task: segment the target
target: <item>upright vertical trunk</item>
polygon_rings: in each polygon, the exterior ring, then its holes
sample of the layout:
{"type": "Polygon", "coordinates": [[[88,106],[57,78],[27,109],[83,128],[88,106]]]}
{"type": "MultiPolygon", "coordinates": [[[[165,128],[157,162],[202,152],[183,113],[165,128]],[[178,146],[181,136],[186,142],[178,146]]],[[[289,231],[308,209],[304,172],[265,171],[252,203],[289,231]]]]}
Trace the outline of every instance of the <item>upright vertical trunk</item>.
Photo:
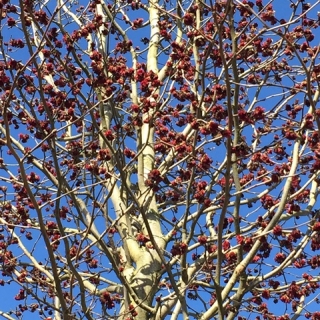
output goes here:
{"type": "MultiPolygon", "coordinates": [[[[141,210],[142,232],[150,237],[151,241],[141,248],[141,251],[134,261],[135,265],[135,270],[131,282],[131,284],[138,297],[147,305],[151,306],[157,286],[156,282],[158,277],[158,273],[161,269],[161,258],[159,254],[165,245],[161,228],[158,209],[153,191],[146,187],[145,180],[148,179],[148,175],[154,168],[154,128],[151,124],[155,110],[151,110],[143,115],[143,124],[139,132],[140,136],[138,143],[138,147],[142,151],[138,159],[138,181],[141,194],[139,201],[139,205],[141,210]],[[144,120],[150,119],[149,122],[144,120]]],[[[157,61],[158,47],[160,38],[159,29],[159,12],[157,6],[157,1],[150,3],[149,12],[151,30],[149,47],[147,59],[147,71],[156,74],[158,73],[157,61]]],[[[148,312],[139,306],[137,308],[138,315],[134,318],[139,320],[148,319],[148,312]]]]}

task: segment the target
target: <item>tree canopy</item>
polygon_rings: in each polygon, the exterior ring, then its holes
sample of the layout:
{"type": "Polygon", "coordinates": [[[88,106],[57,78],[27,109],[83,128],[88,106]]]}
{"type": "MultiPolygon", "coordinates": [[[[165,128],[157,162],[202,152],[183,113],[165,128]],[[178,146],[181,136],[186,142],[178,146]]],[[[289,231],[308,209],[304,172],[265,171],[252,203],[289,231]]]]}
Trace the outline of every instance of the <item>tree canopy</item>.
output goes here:
{"type": "Polygon", "coordinates": [[[319,1],[213,0],[65,0],[1,0],[0,77],[0,295],[6,297],[6,305],[0,305],[0,315],[6,319],[172,319],[265,319],[280,320],[300,318],[319,319],[320,215],[318,200],[320,177],[320,112],[318,106],[320,86],[319,1]]]}

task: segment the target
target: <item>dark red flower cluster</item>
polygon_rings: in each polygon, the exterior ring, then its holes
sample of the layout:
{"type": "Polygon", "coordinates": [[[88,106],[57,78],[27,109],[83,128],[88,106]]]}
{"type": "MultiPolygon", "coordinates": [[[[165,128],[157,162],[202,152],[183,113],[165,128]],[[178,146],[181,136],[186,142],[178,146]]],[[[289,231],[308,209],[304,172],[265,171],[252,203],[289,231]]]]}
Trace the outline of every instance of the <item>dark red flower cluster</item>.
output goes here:
{"type": "Polygon", "coordinates": [[[186,243],[182,242],[175,242],[173,246],[170,252],[171,252],[172,256],[182,255],[187,252],[188,247],[186,243]]]}

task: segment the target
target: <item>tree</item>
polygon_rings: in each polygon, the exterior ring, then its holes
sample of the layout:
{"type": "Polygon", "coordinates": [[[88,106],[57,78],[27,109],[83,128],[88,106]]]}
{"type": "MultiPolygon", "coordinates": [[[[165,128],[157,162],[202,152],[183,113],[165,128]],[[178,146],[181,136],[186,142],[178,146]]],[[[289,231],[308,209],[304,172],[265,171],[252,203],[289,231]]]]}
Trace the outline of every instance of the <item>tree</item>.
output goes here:
{"type": "Polygon", "coordinates": [[[320,254],[320,212],[317,207],[320,178],[320,113],[318,108],[320,72],[319,55],[319,0],[311,4],[302,1],[225,0],[153,1],[127,0],[61,1],[1,0],[0,120],[1,182],[0,231],[1,295],[6,294],[10,302],[0,313],[6,319],[145,319],[296,319],[300,316],[311,319],[319,319],[318,307],[320,254]]]}

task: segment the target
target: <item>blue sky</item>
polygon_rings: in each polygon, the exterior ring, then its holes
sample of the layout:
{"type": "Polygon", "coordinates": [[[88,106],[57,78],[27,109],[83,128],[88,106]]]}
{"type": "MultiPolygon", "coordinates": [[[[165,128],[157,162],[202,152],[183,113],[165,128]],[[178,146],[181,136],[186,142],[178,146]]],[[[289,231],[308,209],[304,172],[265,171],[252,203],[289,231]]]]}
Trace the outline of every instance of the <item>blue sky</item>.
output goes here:
{"type": "MultiPolygon", "coordinates": [[[[265,108],[267,112],[283,98],[282,93],[282,89],[278,87],[269,85],[268,87],[264,87],[262,92],[256,105],[260,105],[265,108]]],[[[13,284],[0,287],[0,293],[5,291],[5,296],[9,298],[0,301],[0,310],[7,311],[15,306],[14,304],[11,305],[12,298],[20,291],[16,285],[13,284]]],[[[147,28],[133,31],[128,28],[127,33],[129,38],[133,40],[135,47],[139,46],[141,51],[145,46],[141,39],[148,37],[147,28]]],[[[214,146],[210,145],[206,150],[214,159],[213,166],[217,167],[224,157],[224,144],[220,146],[214,146]]],[[[243,226],[247,225],[246,221],[254,221],[257,215],[261,215],[263,211],[259,201],[250,208],[248,208],[248,213],[242,214],[245,218],[243,226]]],[[[289,17],[290,12],[282,9],[287,8],[287,4],[292,1],[273,1],[275,10],[283,14],[285,19],[289,17]]],[[[39,237],[37,249],[32,252],[37,261],[43,259],[43,256],[46,251],[41,239],[39,237]]],[[[2,35],[5,41],[9,41],[11,37],[18,36],[18,31],[14,28],[9,29],[3,26],[2,31],[2,35]]],[[[307,229],[308,217],[304,217],[289,223],[295,223],[302,231],[307,229]]],[[[106,258],[102,256],[96,251],[97,257],[100,264],[107,267],[103,274],[108,278],[109,264],[106,258]]],[[[26,56],[22,57],[20,51],[12,52],[8,51],[8,55],[12,55],[15,59],[25,61],[28,53],[24,52],[26,56]]],[[[33,235],[33,241],[26,242],[26,246],[31,250],[39,236],[36,231],[32,231],[33,235]]],[[[205,231],[205,221],[200,219],[197,228],[196,234],[200,234],[202,230],[205,231]]],[[[272,269],[274,266],[273,256],[267,261],[269,265],[263,267],[265,272],[272,269]]],[[[275,197],[281,196],[282,183],[277,189],[272,191],[272,195],[275,197]]],[[[250,144],[252,129],[249,125],[245,132],[247,136],[247,142],[250,144]]],[[[251,100],[254,96],[255,87],[251,87],[248,91],[248,95],[247,99],[251,100]]],[[[270,136],[261,137],[262,145],[268,145],[270,142],[270,136]]],[[[133,20],[139,17],[140,11],[128,12],[133,20]]],[[[105,226],[102,222],[103,218],[98,219],[98,230],[102,232],[105,226]]],[[[283,84],[289,87],[294,83],[287,78],[283,80],[283,84]]],[[[172,217],[172,212],[168,210],[163,213],[169,221],[172,217]]],[[[9,201],[13,199],[13,190],[9,188],[7,193],[9,201]]],[[[175,214],[178,220],[184,212],[184,206],[175,214]]],[[[288,273],[286,276],[286,281],[292,281],[296,275],[288,273]]],[[[307,308],[311,311],[319,310],[317,304],[313,304],[307,308]]],[[[196,302],[192,301],[190,304],[196,308],[201,308],[199,300],[196,302]]],[[[266,188],[262,185],[254,189],[254,192],[261,192],[266,188]]],[[[65,28],[71,32],[74,28],[74,24],[72,22],[65,28]]],[[[315,45],[319,43],[320,34],[317,28],[317,34],[315,34],[317,38],[314,42],[315,45]]],[[[127,146],[134,149],[134,145],[129,138],[126,142],[127,146]]],[[[40,159],[45,156],[38,150],[34,152],[40,159]]],[[[32,314],[26,314],[23,319],[33,319],[32,314]]],[[[139,62],[144,62],[145,54],[141,53],[139,62]]],[[[4,149],[2,157],[6,160],[10,158],[6,154],[4,149]]],[[[164,225],[169,229],[173,226],[170,221],[164,225]]],[[[309,178],[306,176],[301,176],[302,184],[309,178]]],[[[284,120],[280,119],[272,124],[277,124],[281,125],[284,120]]],[[[293,146],[287,145],[287,153],[291,152],[293,146]]],[[[114,45],[113,40],[110,40],[110,50],[112,50],[114,45]]],[[[113,217],[112,207],[110,204],[109,208],[110,216],[113,217]]],[[[164,61],[161,56],[159,59],[159,68],[164,61]]],[[[199,247],[196,252],[202,254],[203,248],[199,247]]],[[[11,171],[16,173],[16,166],[12,166],[11,171]]],[[[193,212],[199,209],[194,205],[191,211],[193,212]]],[[[294,59],[289,63],[296,64],[299,62],[294,59]]],[[[208,294],[204,294],[204,300],[208,301],[208,294]]],[[[274,34],[270,33],[270,38],[275,38],[274,34]]],[[[251,190],[243,196],[251,195],[251,190]]],[[[162,290],[166,294],[168,290],[166,288],[162,290]]],[[[125,55],[128,57],[128,64],[130,64],[129,55],[125,55]]],[[[276,303],[274,309],[277,310],[278,306],[276,303]]],[[[177,101],[172,100],[173,106],[177,101]]],[[[167,250],[172,248],[170,243],[167,250]]],[[[231,242],[235,246],[235,239],[231,242]]],[[[19,128],[16,134],[21,133],[19,128]]],[[[315,254],[310,251],[306,254],[315,254]]],[[[49,9],[54,10],[54,5],[49,9]]],[[[76,8],[79,5],[74,3],[76,8]]],[[[171,35],[174,37],[174,30],[171,35]]],[[[203,179],[211,180],[208,177],[203,179]]],[[[101,306],[97,306],[98,311],[101,306]]],[[[215,191],[219,193],[220,189],[215,191]]],[[[169,2],[168,7],[172,4],[169,2]]],[[[123,22],[117,21],[120,23],[124,24],[123,22]]],[[[300,99],[303,99],[302,94],[300,99]]],[[[226,126],[226,123],[221,124],[226,126]]],[[[178,130],[178,127],[173,128],[178,130]]],[[[232,216],[229,213],[228,217],[232,216]]],[[[51,218],[48,215],[47,219],[51,218]]],[[[72,228],[75,225],[71,224],[72,228]]],[[[109,275],[112,279],[112,274],[109,275]]],[[[100,197],[103,195],[96,195],[100,197]]],[[[195,238],[194,243],[197,242],[195,238]]],[[[245,313],[248,317],[250,315],[245,313]]],[[[315,1],[310,3],[315,3],[315,1]]]]}

